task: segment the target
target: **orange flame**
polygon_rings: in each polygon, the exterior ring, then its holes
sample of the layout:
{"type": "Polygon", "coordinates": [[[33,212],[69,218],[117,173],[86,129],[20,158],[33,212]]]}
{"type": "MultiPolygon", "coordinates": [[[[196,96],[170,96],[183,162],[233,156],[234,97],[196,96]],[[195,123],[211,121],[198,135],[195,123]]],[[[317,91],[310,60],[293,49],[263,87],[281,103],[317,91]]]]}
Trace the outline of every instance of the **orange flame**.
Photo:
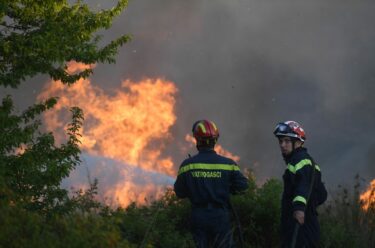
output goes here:
{"type": "Polygon", "coordinates": [[[360,201],[362,205],[362,208],[366,211],[370,208],[374,208],[375,206],[375,179],[374,179],[366,191],[360,195],[360,201]]]}
{"type": "Polygon", "coordinates": [[[10,153],[10,154],[19,156],[24,154],[27,148],[26,144],[22,143],[11,152],[10,153]]]}
{"type": "MultiPolygon", "coordinates": [[[[235,161],[235,162],[239,162],[240,158],[239,156],[235,155],[228,151],[224,149],[221,145],[217,144],[216,146],[215,144],[215,151],[219,154],[223,156],[227,157],[235,161]]],[[[185,137],[185,140],[191,144],[195,144],[196,141],[195,140],[193,136],[189,134],[188,133],[185,137]]]]}
{"type": "Polygon", "coordinates": [[[146,171],[134,166],[128,166],[122,162],[102,157],[88,155],[84,153],[82,156],[83,164],[74,171],[67,180],[62,183],[66,186],[72,185],[76,188],[87,189],[88,185],[82,184],[84,177],[87,176],[87,171],[85,171],[85,165],[89,166],[91,174],[88,176],[93,176],[99,179],[99,189],[97,199],[111,206],[127,206],[134,201],[138,204],[144,204],[152,202],[153,200],[161,198],[164,194],[166,190],[166,185],[170,185],[174,182],[175,178],[158,173],[146,171]]]}
{"type": "Polygon", "coordinates": [[[89,64],[78,63],[74,61],[71,61],[67,63],[67,69],[66,71],[70,74],[74,73],[88,69],[92,69],[96,67],[96,65],[94,64],[89,64]]]}
{"type": "MultiPolygon", "coordinates": [[[[48,131],[53,131],[58,142],[62,142],[65,137],[62,131],[68,122],[66,109],[72,106],[78,106],[84,111],[85,121],[82,130],[81,149],[90,155],[103,157],[122,161],[125,165],[137,166],[147,171],[154,171],[168,175],[175,175],[172,158],[163,156],[162,151],[171,139],[170,129],[176,120],[174,104],[175,106],[177,89],[174,83],[160,78],[158,79],[145,79],[139,82],[133,82],[126,80],[122,83],[120,89],[109,94],[97,86],[92,85],[89,80],[82,79],[69,87],[59,82],[52,81],[47,84],[37,99],[40,100],[55,96],[60,98],[53,111],[46,112],[44,117],[48,131]]],[[[156,194],[151,192],[152,184],[145,184],[142,190],[136,190],[132,180],[113,185],[104,194],[124,207],[132,201],[143,203],[146,196],[156,194]]],[[[90,66],[72,62],[67,70],[71,73],[83,69],[90,68],[90,66]]]]}

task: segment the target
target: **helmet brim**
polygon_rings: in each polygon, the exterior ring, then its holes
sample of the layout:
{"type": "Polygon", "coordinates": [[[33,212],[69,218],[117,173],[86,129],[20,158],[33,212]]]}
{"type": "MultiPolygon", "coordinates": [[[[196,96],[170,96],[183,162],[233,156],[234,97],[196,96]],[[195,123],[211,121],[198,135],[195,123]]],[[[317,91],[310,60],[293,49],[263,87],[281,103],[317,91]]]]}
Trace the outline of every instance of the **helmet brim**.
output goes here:
{"type": "Polygon", "coordinates": [[[288,133],[284,133],[278,132],[274,134],[276,135],[274,136],[279,137],[289,137],[297,139],[303,142],[306,140],[300,137],[296,134],[288,133]]]}

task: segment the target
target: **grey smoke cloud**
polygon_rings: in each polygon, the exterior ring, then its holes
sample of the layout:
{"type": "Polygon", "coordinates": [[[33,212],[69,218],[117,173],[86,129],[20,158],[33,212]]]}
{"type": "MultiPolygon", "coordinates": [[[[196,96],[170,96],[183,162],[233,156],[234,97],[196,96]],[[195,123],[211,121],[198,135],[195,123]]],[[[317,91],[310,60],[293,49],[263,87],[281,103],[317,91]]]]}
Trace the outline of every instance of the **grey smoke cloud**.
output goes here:
{"type": "MultiPolygon", "coordinates": [[[[280,178],[284,167],[277,144],[271,133],[277,122],[291,119],[300,122],[308,133],[306,145],[322,168],[325,181],[330,185],[350,181],[357,172],[367,178],[375,177],[373,152],[375,143],[374,115],[375,105],[373,99],[375,91],[375,30],[372,25],[375,21],[375,4],[371,1],[299,1],[199,0],[186,1],[168,0],[132,0],[128,8],[115,22],[111,29],[104,32],[104,43],[124,33],[133,34],[133,41],[121,48],[115,65],[98,65],[92,78],[93,83],[109,90],[118,88],[122,80],[129,78],[136,81],[145,77],[163,77],[176,83],[179,89],[177,109],[177,122],[172,129],[175,144],[181,142],[195,120],[205,118],[215,120],[221,132],[220,142],[224,148],[241,157],[241,166],[253,168],[260,181],[272,176],[280,178]]],[[[28,101],[26,96],[34,102],[35,96],[30,94],[34,89],[37,93],[45,80],[32,79],[39,82],[22,86],[18,93],[20,102],[28,101]]],[[[174,157],[176,167],[185,156],[173,144],[164,152],[174,157]]],[[[105,1],[94,1],[93,5],[98,3],[109,4],[105,1]]]]}
{"type": "Polygon", "coordinates": [[[241,156],[244,167],[258,164],[255,170],[258,177],[279,177],[284,169],[272,131],[278,121],[293,119],[299,121],[305,128],[308,134],[307,146],[323,169],[327,183],[332,184],[350,181],[357,172],[369,178],[375,177],[375,171],[368,163],[368,152],[375,142],[373,130],[375,104],[370,100],[375,91],[374,80],[374,70],[375,30],[370,26],[374,21],[375,4],[369,1],[236,1],[151,1],[141,1],[131,3],[121,22],[134,36],[134,40],[125,50],[122,59],[129,60],[130,67],[124,66],[124,74],[140,79],[143,75],[162,75],[175,82],[180,90],[180,100],[177,114],[179,119],[174,130],[176,139],[190,130],[190,126],[196,119],[208,118],[217,122],[222,134],[220,141],[227,149],[241,156]],[[138,22],[139,14],[143,18],[138,22]]]}

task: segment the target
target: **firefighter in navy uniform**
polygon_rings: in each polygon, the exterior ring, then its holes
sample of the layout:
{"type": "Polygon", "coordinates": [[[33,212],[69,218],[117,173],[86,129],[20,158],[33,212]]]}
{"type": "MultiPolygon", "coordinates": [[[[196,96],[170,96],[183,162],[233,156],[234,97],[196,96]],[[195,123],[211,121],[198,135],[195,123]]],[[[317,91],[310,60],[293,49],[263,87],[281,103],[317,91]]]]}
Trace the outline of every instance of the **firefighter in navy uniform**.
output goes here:
{"type": "Polygon", "coordinates": [[[302,127],[296,121],[287,121],[278,124],[274,131],[274,135],[278,138],[281,151],[284,159],[287,166],[283,176],[284,188],[282,198],[281,227],[282,247],[319,247],[320,234],[320,230],[316,208],[327,200],[327,192],[321,178],[321,171],[319,167],[303,146],[306,136],[302,127]]]}
{"type": "Polygon", "coordinates": [[[232,246],[232,234],[230,220],[230,207],[229,200],[230,194],[246,190],[248,187],[247,179],[242,175],[238,166],[233,160],[219,155],[213,150],[219,136],[219,132],[216,126],[213,122],[206,120],[199,120],[193,126],[192,131],[196,141],[196,146],[198,150],[198,154],[183,161],[180,167],[176,181],[174,185],[174,190],[178,198],[189,198],[192,208],[191,214],[192,232],[195,243],[198,248],[209,247],[220,247],[224,248],[232,246]]]}

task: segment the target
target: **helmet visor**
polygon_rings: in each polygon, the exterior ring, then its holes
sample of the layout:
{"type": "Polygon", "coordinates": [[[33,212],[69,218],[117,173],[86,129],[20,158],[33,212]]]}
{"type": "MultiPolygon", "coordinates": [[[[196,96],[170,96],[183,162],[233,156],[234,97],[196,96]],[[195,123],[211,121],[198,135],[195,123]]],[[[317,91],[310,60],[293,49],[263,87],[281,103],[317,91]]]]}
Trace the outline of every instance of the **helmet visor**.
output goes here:
{"type": "Polygon", "coordinates": [[[297,138],[299,136],[293,132],[293,131],[287,124],[283,123],[279,123],[276,127],[273,133],[274,133],[275,136],[285,136],[297,138]]]}
{"type": "Polygon", "coordinates": [[[286,133],[284,134],[288,133],[292,132],[292,131],[289,126],[284,123],[279,123],[276,127],[274,131],[274,134],[279,133],[286,133]]]}

